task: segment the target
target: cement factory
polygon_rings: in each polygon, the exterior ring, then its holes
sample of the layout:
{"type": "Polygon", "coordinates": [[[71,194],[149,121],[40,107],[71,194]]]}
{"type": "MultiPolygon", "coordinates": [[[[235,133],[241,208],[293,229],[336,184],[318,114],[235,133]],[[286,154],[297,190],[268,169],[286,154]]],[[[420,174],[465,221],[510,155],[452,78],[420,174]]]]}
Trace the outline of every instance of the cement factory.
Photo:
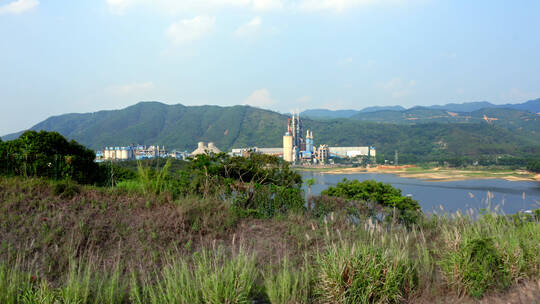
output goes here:
{"type": "Polygon", "coordinates": [[[251,148],[233,149],[230,155],[241,156],[245,156],[250,153],[257,153],[273,155],[281,157],[286,161],[295,164],[303,165],[318,164],[325,164],[334,163],[335,160],[340,160],[356,158],[363,158],[369,161],[375,160],[376,155],[376,151],[375,147],[368,146],[360,147],[331,147],[323,143],[317,147],[315,145],[313,131],[306,129],[305,138],[302,122],[298,114],[294,114],[288,119],[287,130],[283,137],[283,148],[259,148],[255,147],[251,148]]]}
{"type": "MultiPolygon", "coordinates": [[[[338,160],[361,158],[368,161],[372,161],[376,155],[376,151],[375,147],[368,146],[360,147],[331,147],[325,144],[315,146],[313,130],[306,130],[305,137],[302,123],[299,114],[294,114],[288,119],[287,130],[283,137],[283,146],[279,148],[257,148],[257,147],[234,149],[229,153],[232,156],[246,156],[252,153],[256,153],[272,155],[280,157],[289,163],[300,165],[331,164],[338,160]]],[[[199,142],[197,148],[193,152],[189,153],[187,151],[181,152],[175,150],[168,152],[164,146],[154,145],[150,146],[138,145],[133,145],[122,147],[106,147],[101,151],[96,151],[96,161],[114,161],[137,160],[160,158],[166,158],[185,159],[190,156],[196,156],[202,154],[216,154],[221,152],[212,141],[206,145],[204,142],[199,142]]]]}

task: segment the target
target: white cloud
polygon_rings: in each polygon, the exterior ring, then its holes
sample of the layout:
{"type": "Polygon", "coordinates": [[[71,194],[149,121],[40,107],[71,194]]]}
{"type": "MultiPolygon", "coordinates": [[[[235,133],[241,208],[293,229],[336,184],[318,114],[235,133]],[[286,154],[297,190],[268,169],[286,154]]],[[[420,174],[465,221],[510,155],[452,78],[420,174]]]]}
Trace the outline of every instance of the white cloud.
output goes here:
{"type": "Polygon", "coordinates": [[[252,6],[254,10],[263,11],[282,9],[284,6],[283,2],[280,0],[253,0],[252,5],[252,6]]]}
{"type": "Polygon", "coordinates": [[[270,96],[270,92],[265,88],[257,90],[256,90],[249,96],[244,100],[244,104],[245,104],[258,107],[267,107],[276,104],[276,101],[270,96]]]}
{"type": "Polygon", "coordinates": [[[233,7],[246,8],[258,11],[265,11],[279,9],[284,7],[282,0],[105,0],[111,11],[122,13],[127,8],[131,6],[142,5],[150,7],[169,14],[192,12],[205,12],[222,8],[233,7]]]}
{"type": "Polygon", "coordinates": [[[152,90],[156,87],[155,86],[152,82],[146,82],[142,83],[136,83],[120,85],[110,86],[112,87],[107,88],[107,92],[113,95],[119,96],[124,95],[131,95],[142,94],[152,90]]]}
{"type": "Polygon", "coordinates": [[[107,3],[109,7],[112,12],[120,14],[124,12],[126,8],[127,8],[137,2],[135,1],[137,0],[106,0],[107,3]]]}
{"type": "Polygon", "coordinates": [[[403,5],[420,2],[431,1],[429,0],[105,0],[113,12],[123,12],[127,7],[137,5],[143,5],[167,14],[184,14],[187,12],[194,14],[207,14],[216,10],[233,7],[239,8],[250,9],[256,11],[287,10],[293,12],[299,11],[304,12],[326,11],[341,12],[356,8],[378,5],[379,6],[388,6],[403,5]]]}
{"type": "Polygon", "coordinates": [[[404,80],[400,78],[394,78],[387,82],[377,84],[377,87],[386,91],[389,92],[392,98],[397,99],[402,98],[408,96],[412,93],[412,88],[416,86],[416,80],[404,80]]]}
{"type": "Polygon", "coordinates": [[[401,5],[413,2],[417,2],[422,0],[300,0],[298,5],[301,10],[306,11],[330,11],[341,12],[358,7],[362,7],[376,5],[401,5]]]}
{"type": "Polygon", "coordinates": [[[41,3],[37,0],[18,0],[13,2],[0,6],[0,14],[18,14],[23,13],[32,9],[38,6],[41,3]]]}
{"type": "Polygon", "coordinates": [[[184,19],[174,23],[170,25],[167,30],[167,34],[172,41],[176,44],[180,44],[195,40],[196,40],[213,31],[215,24],[215,18],[207,16],[197,16],[192,19],[184,19]]]}
{"type": "Polygon", "coordinates": [[[256,34],[260,29],[262,25],[262,18],[258,16],[256,17],[255,17],[247,23],[240,26],[234,33],[238,36],[248,36],[256,34]]]}

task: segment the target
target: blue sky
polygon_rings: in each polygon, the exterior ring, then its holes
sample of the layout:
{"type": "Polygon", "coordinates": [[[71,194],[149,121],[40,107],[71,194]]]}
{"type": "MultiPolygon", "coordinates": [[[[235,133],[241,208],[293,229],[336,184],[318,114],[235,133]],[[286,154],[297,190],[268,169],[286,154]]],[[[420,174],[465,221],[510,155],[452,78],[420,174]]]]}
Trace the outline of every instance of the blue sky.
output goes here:
{"type": "Polygon", "coordinates": [[[426,105],[485,100],[497,103],[516,103],[540,97],[540,1],[425,0],[78,0],[0,0],[0,102],[0,135],[27,128],[52,115],[123,108],[142,100],[156,100],[171,104],[199,105],[204,104],[226,105],[245,104],[285,112],[310,108],[355,109],[378,105],[426,105]]]}

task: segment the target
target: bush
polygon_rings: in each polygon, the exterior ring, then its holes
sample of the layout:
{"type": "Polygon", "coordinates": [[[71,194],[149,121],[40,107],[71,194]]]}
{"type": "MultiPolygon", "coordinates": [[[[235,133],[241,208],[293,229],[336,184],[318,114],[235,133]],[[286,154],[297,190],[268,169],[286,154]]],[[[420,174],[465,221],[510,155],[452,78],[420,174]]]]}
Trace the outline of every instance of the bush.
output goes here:
{"type": "Polygon", "coordinates": [[[421,211],[420,206],[417,201],[409,197],[401,195],[401,190],[395,188],[388,184],[371,180],[361,182],[357,180],[349,180],[345,179],[334,187],[330,187],[320,194],[324,195],[345,198],[345,199],[376,203],[388,209],[387,213],[395,217],[404,224],[409,225],[417,223],[421,215],[421,211]]]}
{"type": "Polygon", "coordinates": [[[475,237],[464,241],[458,249],[446,255],[442,260],[440,264],[450,284],[455,285],[459,291],[465,292],[478,299],[482,297],[485,291],[493,287],[503,288],[509,285],[508,273],[506,272],[504,262],[501,255],[495,246],[493,238],[485,237],[475,237]]]}
{"type": "Polygon", "coordinates": [[[126,180],[119,182],[116,186],[116,188],[127,193],[144,193],[143,185],[137,180],[126,180]]]}
{"type": "Polygon", "coordinates": [[[0,158],[2,158],[3,173],[9,175],[19,175],[27,177],[31,176],[58,179],[69,178],[83,184],[90,184],[99,183],[102,175],[100,171],[100,167],[94,162],[95,158],[94,152],[86,148],[75,141],[69,141],[57,132],[37,131],[26,131],[17,139],[5,142],[0,144],[0,158]]]}
{"type": "Polygon", "coordinates": [[[70,199],[80,193],[80,186],[75,183],[69,180],[63,180],[55,183],[53,189],[53,193],[65,199],[70,199]]]}

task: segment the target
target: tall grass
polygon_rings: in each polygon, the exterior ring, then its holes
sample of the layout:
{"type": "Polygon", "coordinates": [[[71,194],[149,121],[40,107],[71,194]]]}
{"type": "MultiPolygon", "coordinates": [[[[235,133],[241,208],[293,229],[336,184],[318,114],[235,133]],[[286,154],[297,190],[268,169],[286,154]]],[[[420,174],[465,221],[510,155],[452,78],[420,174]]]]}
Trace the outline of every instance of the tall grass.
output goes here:
{"type": "Polygon", "coordinates": [[[168,159],[165,164],[163,168],[157,169],[145,168],[139,160],[137,168],[138,173],[139,181],[145,194],[158,194],[162,192],[166,189],[167,185],[166,181],[169,174],[169,169],[171,166],[171,159],[168,159]]]}
{"type": "Polygon", "coordinates": [[[29,299],[33,299],[31,276],[22,272],[15,268],[11,268],[4,264],[0,264],[0,303],[11,304],[18,303],[25,297],[29,299]]]}
{"type": "Polygon", "coordinates": [[[476,298],[481,298],[486,291],[492,289],[499,290],[508,287],[511,283],[530,278],[538,278],[540,262],[540,226],[537,222],[523,221],[514,222],[513,218],[487,214],[475,221],[468,219],[458,219],[454,225],[445,225],[441,226],[443,233],[443,247],[441,251],[441,257],[438,263],[448,284],[459,293],[466,293],[476,298]]]}
{"type": "MultiPolygon", "coordinates": [[[[202,303],[215,304],[222,303],[239,304],[250,303],[252,294],[258,274],[255,264],[255,256],[242,250],[231,256],[227,255],[221,247],[213,251],[203,250],[194,254],[190,259],[170,257],[163,268],[155,272],[154,276],[147,276],[142,279],[142,287],[133,288],[130,296],[133,303],[150,303],[154,304],[163,303],[202,303]],[[152,284],[153,280],[157,283],[152,284]]],[[[131,284],[137,284],[137,280],[133,276],[131,284]]]]}
{"type": "Polygon", "coordinates": [[[304,263],[301,267],[297,267],[290,262],[288,258],[285,258],[277,271],[269,269],[264,275],[264,283],[269,302],[272,304],[289,304],[308,303],[310,298],[312,295],[312,269],[306,258],[304,259],[304,263]]]}
{"type": "Polygon", "coordinates": [[[321,303],[399,303],[406,299],[409,293],[413,292],[417,284],[417,270],[403,250],[376,248],[366,244],[357,243],[353,245],[345,243],[340,243],[317,257],[317,265],[319,269],[316,287],[321,303]]]}

